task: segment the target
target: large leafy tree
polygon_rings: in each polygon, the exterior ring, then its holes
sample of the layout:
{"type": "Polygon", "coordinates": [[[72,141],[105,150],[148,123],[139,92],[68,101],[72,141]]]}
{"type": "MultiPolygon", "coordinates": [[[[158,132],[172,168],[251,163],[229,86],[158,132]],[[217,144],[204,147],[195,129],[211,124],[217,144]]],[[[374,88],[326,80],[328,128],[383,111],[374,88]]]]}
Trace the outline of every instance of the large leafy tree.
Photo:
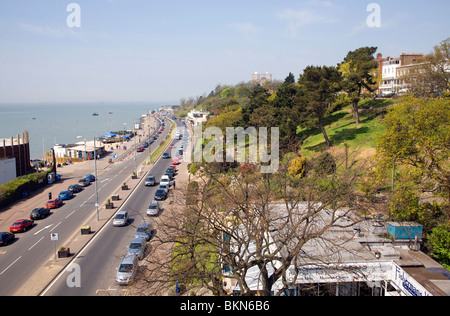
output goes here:
{"type": "Polygon", "coordinates": [[[378,138],[378,152],[384,157],[391,161],[409,166],[421,174],[422,187],[432,187],[434,192],[444,192],[450,198],[450,99],[420,99],[412,97],[408,97],[401,100],[398,105],[389,111],[384,120],[386,131],[378,138]]]}
{"type": "Polygon", "coordinates": [[[343,89],[348,95],[352,103],[352,109],[356,120],[356,124],[359,125],[359,115],[358,104],[361,98],[362,93],[366,90],[372,92],[376,90],[376,70],[379,64],[374,60],[374,55],[377,50],[377,47],[363,47],[354,51],[350,51],[344,59],[344,60],[338,67],[343,76],[343,80],[342,85],[343,89]]]}
{"type": "Polygon", "coordinates": [[[309,125],[313,124],[318,126],[322,132],[326,142],[327,148],[331,145],[325,129],[325,119],[338,109],[334,105],[334,101],[336,100],[337,94],[341,89],[341,75],[335,67],[321,66],[308,66],[300,76],[299,83],[304,92],[305,114],[306,119],[304,124],[309,125]]]}

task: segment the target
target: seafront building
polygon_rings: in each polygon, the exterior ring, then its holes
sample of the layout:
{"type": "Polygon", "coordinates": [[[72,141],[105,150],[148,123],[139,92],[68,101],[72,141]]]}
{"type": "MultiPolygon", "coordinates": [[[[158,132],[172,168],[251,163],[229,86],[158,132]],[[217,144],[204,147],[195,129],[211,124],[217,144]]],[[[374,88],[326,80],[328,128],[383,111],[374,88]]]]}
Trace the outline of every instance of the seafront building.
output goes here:
{"type": "Polygon", "coordinates": [[[31,167],[30,162],[30,140],[29,133],[26,131],[20,135],[18,134],[16,138],[12,137],[8,139],[0,139],[0,185],[15,179],[17,177],[25,175],[29,172],[31,167]]]}
{"type": "MultiPolygon", "coordinates": [[[[404,223],[386,222],[375,219],[362,219],[351,213],[346,213],[337,220],[334,226],[326,227],[338,213],[323,209],[314,220],[318,231],[325,227],[325,232],[321,238],[308,241],[287,272],[285,281],[290,285],[283,294],[297,296],[445,296],[450,295],[450,272],[438,263],[420,251],[422,234],[422,226],[409,222],[404,223]]],[[[258,268],[254,266],[248,270],[245,279],[251,290],[256,293],[262,290],[262,282],[258,268]]],[[[223,268],[224,288],[228,293],[239,292],[239,286],[233,277],[230,268],[225,264],[223,268]]],[[[268,234],[269,251],[278,247],[282,232],[274,227],[268,234]]],[[[272,203],[270,207],[271,213],[282,214],[286,208],[286,204],[272,203]]],[[[251,246],[245,247],[233,246],[233,240],[230,240],[230,252],[245,248],[250,254],[255,248],[251,246]]],[[[274,294],[285,287],[281,279],[274,284],[272,289],[274,294]]],[[[300,204],[297,206],[299,214],[308,209],[307,204],[300,204]]],[[[268,264],[267,269],[274,271],[268,264]]],[[[277,257],[284,253],[276,253],[277,257]]],[[[288,252],[287,246],[283,251],[288,252]]]]}

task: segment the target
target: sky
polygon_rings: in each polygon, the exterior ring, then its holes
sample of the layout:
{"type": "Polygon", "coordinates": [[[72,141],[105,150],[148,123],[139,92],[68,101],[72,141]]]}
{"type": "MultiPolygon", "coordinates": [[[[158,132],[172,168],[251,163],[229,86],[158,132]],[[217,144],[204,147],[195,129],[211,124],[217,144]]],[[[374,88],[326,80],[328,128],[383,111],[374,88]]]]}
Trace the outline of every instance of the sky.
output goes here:
{"type": "Polygon", "coordinates": [[[0,0],[0,103],[79,102],[155,102],[178,103],[180,99],[209,94],[218,84],[231,85],[251,81],[251,73],[272,73],[275,80],[284,80],[291,71],[297,78],[308,65],[335,65],[343,60],[348,52],[364,46],[376,46],[383,56],[398,56],[402,53],[430,53],[435,45],[450,37],[450,1],[444,0],[419,1],[415,0],[375,1],[355,0],[282,0],[278,1],[258,0],[222,1],[184,0],[159,1],[139,0],[0,0]],[[68,7],[72,2],[78,6],[74,9],[68,7]]]}

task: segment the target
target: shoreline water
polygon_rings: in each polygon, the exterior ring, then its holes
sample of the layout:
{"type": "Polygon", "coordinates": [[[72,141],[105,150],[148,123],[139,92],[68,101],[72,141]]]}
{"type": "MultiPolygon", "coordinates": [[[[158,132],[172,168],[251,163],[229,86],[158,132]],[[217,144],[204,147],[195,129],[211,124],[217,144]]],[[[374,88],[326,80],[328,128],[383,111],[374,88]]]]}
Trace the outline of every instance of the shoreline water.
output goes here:
{"type": "Polygon", "coordinates": [[[15,104],[11,103],[0,104],[0,139],[8,139],[28,131],[30,135],[30,155],[32,160],[43,159],[45,151],[51,148],[56,144],[73,144],[81,141],[85,138],[92,141],[94,137],[99,137],[109,132],[133,129],[134,125],[139,123],[142,115],[147,114],[165,104],[161,103],[74,103],[43,103],[15,104]],[[96,112],[99,116],[93,116],[96,112]]]}

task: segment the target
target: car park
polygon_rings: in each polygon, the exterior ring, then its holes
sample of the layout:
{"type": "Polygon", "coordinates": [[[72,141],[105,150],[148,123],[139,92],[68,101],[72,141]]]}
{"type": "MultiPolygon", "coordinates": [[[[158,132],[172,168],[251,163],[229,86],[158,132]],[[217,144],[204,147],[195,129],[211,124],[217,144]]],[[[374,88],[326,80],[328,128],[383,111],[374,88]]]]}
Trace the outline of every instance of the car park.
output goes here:
{"type": "Polygon", "coordinates": [[[50,210],[47,208],[36,208],[31,212],[30,217],[31,220],[43,219],[49,215],[50,214],[50,210]]]}
{"type": "Polygon", "coordinates": [[[155,200],[159,201],[164,200],[167,198],[167,192],[163,189],[158,189],[155,193],[155,200]]]}
{"type": "Polygon", "coordinates": [[[73,198],[73,192],[69,191],[61,191],[58,197],[61,200],[68,200],[72,198],[73,198]]]}
{"type": "Polygon", "coordinates": [[[126,255],[122,260],[118,268],[118,270],[116,274],[116,280],[117,284],[122,285],[129,285],[133,280],[136,274],[138,267],[138,259],[136,256],[132,255],[126,255]]]}
{"type": "Polygon", "coordinates": [[[147,247],[147,244],[145,240],[141,238],[133,238],[128,247],[127,254],[127,256],[134,256],[138,257],[139,260],[142,260],[145,254],[145,251],[147,247]]]}
{"type": "Polygon", "coordinates": [[[57,198],[56,199],[52,199],[48,201],[47,200],[46,207],[47,208],[52,209],[57,208],[61,206],[62,206],[63,201],[61,199],[57,198]]]}
{"type": "Polygon", "coordinates": [[[145,182],[145,186],[152,186],[156,185],[156,180],[154,176],[153,175],[149,175],[146,179],[145,182]]]}
{"type": "Polygon", "coordinates": [[[70,191],[74,193],[77,193],[82,191],[83,190],[82,186],[78,184],[73,184],[75,185],[71,185],[68,187],[68,191],[70,191]]]}
{"type": "Polygon", "coordinates": [[[126,226],[128,222],[128,212],[126,211],[119,211],[116,215],[113,220],[113,226],[126,226]]]}
{"type": "Polygon", "coordinates": [[[135,238],[141,238],[147,240],[145,241],[149,241],[151,239],[155,232],[156,231],[152,230],[151,224],[143,222],[137,228],[135,234],[135,238]]]}
{"type": "Polygon", "coordinates": [[[30,228],[33,226],[34,222],[33,220],[23,219],[22,219],[15,221],[10,227],[10,233],[25,232],[30,228]]]}
{"type": "Polygon", "coordinates": [[[161,210],[160,202],[158,201],[152,201],[147,210],[147,215],[150,216],[158,216],[160,214],[161,210]]]}
{"type": "Polygon", "coordinates": [[[7,232],[0,232],[0,246],[5,246],[15,240],[15,234],[7,232]]]}

